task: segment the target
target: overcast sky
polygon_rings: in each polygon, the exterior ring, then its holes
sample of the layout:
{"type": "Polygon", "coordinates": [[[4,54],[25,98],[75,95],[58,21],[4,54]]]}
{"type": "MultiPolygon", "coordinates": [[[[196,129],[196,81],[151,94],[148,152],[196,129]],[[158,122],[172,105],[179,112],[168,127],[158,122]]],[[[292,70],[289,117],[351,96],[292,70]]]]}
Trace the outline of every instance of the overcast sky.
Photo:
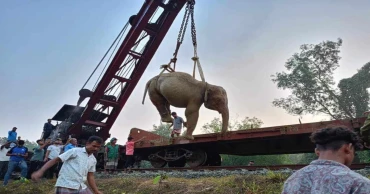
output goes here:
{"type": "MultiPolygon", "coordinates": [[[[349,1],[345,0],[314,0],[308,1],[286,0],[266,0],[262,1],[252,0],[198,0],[195,9],[198,44],[198,52],[207,82],[224,87],[228,94],[231,119],[255,116],[263,120],[265,126],[273,126],[298,123],[298,117],[288,115],[284,110],[273,107],[271,102],[276,98],[287,96],[290,92],[277,90],[269,75],[284,70],[285,61],[295,52],[299,52],[299,46],[306,43],[314,44],[327,40],[336,41],[339,37],[343,39],[340,66],[335,75],[336,80],[353,75],[361,66],[370,61],[370,36],[369,13],[370,1],[364,0],[349,1]]],[[[92,71],[130,16],[138,12],[144,0],[67,0],[59,1],[41,0],[35,1],[13,0],[1,0],[0,5],[0,94],[1,107],[0,114],[0,136],[6,136],[8,131],[14,126],[18,127],[18,133],[22,138],[34,141],[40,137],[44,122],[55,115],[64,104],[75,104],[78,98],[78,92],[92,71]]],[[[131,128],[135,127],[150,130],[153,124],[159,124],[160,117],[147,96],[145,104],[141,104],[145,83],[160,72],[159,66],[169,61],[173,53],[183,13],[181,12],[168,33],[118,118],[110,132],[113,136],[118,138],[120,145],[124,143],[131,128]]],[[[192,72],[192,47],[190,34],[188,34],[178,56],[177,71],[192,72]]],[[[196,133],[201,133],[200,126],[216,117],[221,117],[217,112],[202,107],[196,133]]],[[[321,121],[324,117],[307,115],[303,117],[302,122],[321,121]]],[[[184,109],[172,109],[184,118],[184,109]]]]}

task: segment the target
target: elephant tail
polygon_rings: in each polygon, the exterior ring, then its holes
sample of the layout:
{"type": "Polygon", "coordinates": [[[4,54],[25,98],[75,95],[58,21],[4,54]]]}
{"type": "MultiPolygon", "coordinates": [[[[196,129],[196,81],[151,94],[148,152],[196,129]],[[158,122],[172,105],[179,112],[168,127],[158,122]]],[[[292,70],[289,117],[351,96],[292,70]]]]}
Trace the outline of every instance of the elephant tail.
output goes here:
{"type": "Polygon", "coordinates": [[[149,80],[146,85],[145,88],[144,94],[143,97],[142,104],[144,104],[145,98],[150,84],[152,80],[149,80]]]}

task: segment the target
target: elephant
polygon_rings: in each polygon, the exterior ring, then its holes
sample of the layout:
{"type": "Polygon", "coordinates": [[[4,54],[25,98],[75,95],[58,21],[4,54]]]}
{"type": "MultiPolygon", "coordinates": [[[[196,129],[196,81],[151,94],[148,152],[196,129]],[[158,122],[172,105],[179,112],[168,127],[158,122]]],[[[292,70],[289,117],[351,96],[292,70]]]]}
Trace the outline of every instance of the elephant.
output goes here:
{"type": "Polygon", "coordinates": [[[229,118],[228,98],[225,89],[219,86],[213,85],[206,82],[198,81],[189,74],[182,72],[171,72],[169,73],[163,73],[150,79],[146,84],[142,104],[144,104],[146,94],[149,90],[149,97],[153,104],[157,109],[161,117],[162,122],[172,123],[173,119],[171,117],[170,105],[179,108],[186,108],[185,113],[187,121],[186,127],[187,127],[185,138],[191,140],[195,139],[192,135],[197,125],[199,114],[199,110],[203,103],[206,108],[218,111],[222,116],[222,127],[221,134],[225,134],[228,128],[229,118]]]}

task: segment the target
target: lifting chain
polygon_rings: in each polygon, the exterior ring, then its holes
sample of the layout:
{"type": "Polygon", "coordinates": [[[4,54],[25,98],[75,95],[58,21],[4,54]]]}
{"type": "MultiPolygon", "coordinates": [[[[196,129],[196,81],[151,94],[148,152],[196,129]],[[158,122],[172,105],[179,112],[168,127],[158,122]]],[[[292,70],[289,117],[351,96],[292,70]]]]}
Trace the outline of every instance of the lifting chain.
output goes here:
{"type": "Polygon", "coordinates": [[[187,27],[189,19],[189,16],[191,19],[191,31],[192,41],[194,49],[194,57],[192,57],[193,62],[194,60],[193,74],[193,78],[195,78],[195,71],[196,67],[198,67],[201,78],[204,83],[205,81],[203,71],[199,61],[199,58],[197,54],[197,46],[196,31],[194,17],[194,10],[195,0],[188,0],[185,10],[184,16],[182,22],[178,36],[176,48],[172,58],[168,64],[165,64],[161,66],[161,70],[163,67],[163,69],[159,75],[160,75],[166,70],[170,72],[174,72],[176,67],[177,57],[178,52],[181,45],[184,39],[185,34],[187,27]],[[171,63],[174,63],[174,67],[172,69],[171,67],[171,63]]]}
{"type": "Polygon", "coordinates": [[[176,67],[177,57],[178,52],[181,45],[184,39],[185,34],[187,27],[191,11],[189,10],[190,8],[191,7],[189,2],[192,2],[189,0],[186,6],[184,15],[179,32],[177,40],[176,48],[174,54],[173,52],[173,57],[168,64],[165,64],[160,67],[161,69],[163,68],[162,72],[159,74],[161,74],[166,70],[170,72],[174,72],[176,67]],[[175,64],[173,68],[171,68],[171,63],[175,64]]]}

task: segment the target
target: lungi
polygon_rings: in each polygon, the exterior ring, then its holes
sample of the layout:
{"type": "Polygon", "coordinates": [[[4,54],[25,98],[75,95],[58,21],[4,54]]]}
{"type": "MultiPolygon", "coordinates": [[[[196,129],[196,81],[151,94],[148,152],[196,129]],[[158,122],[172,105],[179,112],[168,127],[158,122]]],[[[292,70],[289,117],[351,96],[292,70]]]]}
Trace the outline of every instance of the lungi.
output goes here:
{"type": "Polygon", "coordinates": [[[108,159],[108,161],[106,163],[106,169],[116,170],[115,169],[117,168],[118,162],[118,158],[114,159],[108,159]]]}

